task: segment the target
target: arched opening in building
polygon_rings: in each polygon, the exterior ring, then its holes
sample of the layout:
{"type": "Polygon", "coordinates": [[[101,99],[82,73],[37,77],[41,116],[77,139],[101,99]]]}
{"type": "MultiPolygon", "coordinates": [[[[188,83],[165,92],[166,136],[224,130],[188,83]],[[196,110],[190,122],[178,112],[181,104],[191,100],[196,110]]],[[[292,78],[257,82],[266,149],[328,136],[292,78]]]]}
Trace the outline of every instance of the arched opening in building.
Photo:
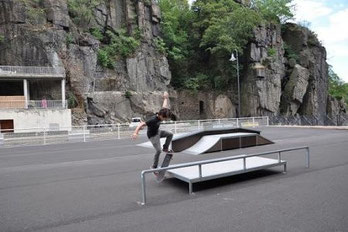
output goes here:
{"type": "Polygon", "coordinates": [[[205,102],[201,101],[199,103],[199,111],[200,115],[204,115],[205,114],[204,103],[205,102]]]}

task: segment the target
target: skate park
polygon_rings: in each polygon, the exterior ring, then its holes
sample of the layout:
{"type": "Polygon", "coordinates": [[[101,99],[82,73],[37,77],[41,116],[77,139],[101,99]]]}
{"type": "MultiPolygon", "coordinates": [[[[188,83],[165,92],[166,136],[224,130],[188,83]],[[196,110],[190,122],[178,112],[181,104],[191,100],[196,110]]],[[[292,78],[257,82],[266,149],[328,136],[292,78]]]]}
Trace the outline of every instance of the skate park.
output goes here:
{"type": "Polygon", "coordinates": [[[176,178],[168,178],[158,184],[150,173],[146,178],[147,202],[145,206],[138,205],[142,198],[140,173],[147,169],[154,150],[136,145],[147,141],[146,136],[140,136],[137,142],[127,139],[84,142],[8,148],[0,148],[0,183],[1,227],[3,231],[271,231],[300,231],[344,231],[347,226],[347,200],[348,190],[346,177],[348,160],[347,151],[347,130],[282,127],[254,127],[264,137],[272,141],[272,144],[205,153],[198,155],[175,153],[171,165],[252,154],[304,146],[310,147],[310,168],[306,168],[305,151],[293,151],[282,154],[282,160],[287,160],[287,173],[283,174],[283,167],[274,167],[193,184],[193,194],[188,194],[188,184],[176,178]]]}
{"type": "Polygon", "coordinates": [[[348,80],[348,37],[344,22],[348,20],[348,1],[308,0],[262,1],[252,0],[135,0],[79,1],[3,0],[0,5],[0,190],[0,232],[343,232],[348,231],[348,80]]]}

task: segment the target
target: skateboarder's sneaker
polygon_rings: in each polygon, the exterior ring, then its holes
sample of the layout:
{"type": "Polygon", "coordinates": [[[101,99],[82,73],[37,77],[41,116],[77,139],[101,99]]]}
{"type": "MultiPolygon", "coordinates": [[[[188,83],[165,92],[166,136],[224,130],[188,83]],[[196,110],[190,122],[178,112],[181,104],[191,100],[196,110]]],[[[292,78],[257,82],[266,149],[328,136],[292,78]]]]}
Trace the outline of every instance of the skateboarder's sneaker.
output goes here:
{"type": "Polygon", "coordinates": [[[164,148],[163,149],[162,151],[166,153],[173,153],[174,151],[170,149],[166,148],[168,149],[164,148]]]}
{"type": "MultiPolygon", "coordinates": [[[[157,171],[153,172],[156,177],[160,174],[158,173],[160,172],[157,171]]],[[[157,169],[152,166],[150,166],[150,169],[152,169],[150,170],[157,169]]]]}

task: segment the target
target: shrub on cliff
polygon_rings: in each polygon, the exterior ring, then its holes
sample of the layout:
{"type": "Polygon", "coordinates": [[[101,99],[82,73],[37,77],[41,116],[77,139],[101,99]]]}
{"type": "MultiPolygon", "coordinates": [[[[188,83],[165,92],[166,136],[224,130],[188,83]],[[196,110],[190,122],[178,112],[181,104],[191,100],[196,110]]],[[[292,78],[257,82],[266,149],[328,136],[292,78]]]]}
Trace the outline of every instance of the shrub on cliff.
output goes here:
{"type": "Polygon", "coordinates": [[[337,74],[333,71],[332,66],[329,66],[329,94],[333,97],[339,100],[344,99],[345,103],[348,105],[348,83],[346,83],[342,80],[341,80],[337,74]]]}
{"type": "Polygon", "coordinates": [[[67,2],[68,6],[69,14],[73,21],[76,25],[82,28],[87,28],[91,25],[90,24],[94,17],[93,13],[95,8],[103,2],[103,0],[68,0],[67,2]]]}
{"type": "Polygon", "coordinates": [[[128,35],[124,28],[116,32],[106,31],[106,39],[107,43],[103,45],[98,51],[98,56],[97,56],[99,64],[103,67],[109,68],[113,68],[116,60],[122,57],[128,57],[134,54],[134,53],[140,44],[139,40],[133,37],[128,35]]]}

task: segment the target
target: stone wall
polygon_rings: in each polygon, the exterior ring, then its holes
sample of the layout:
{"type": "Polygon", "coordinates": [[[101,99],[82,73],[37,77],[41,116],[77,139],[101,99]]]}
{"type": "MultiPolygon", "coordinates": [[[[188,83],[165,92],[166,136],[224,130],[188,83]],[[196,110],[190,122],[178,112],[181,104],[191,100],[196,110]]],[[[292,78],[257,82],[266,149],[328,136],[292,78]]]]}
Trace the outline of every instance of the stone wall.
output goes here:
{"type": "Polygon", "coordinates": [[[236,117],[236,107],[232,103],[229,96],[212,92],[202,92],[194,93],[187,91],[178,91],[176,97],[172,101],[172,106],[175,111],[178,115],[180,120],[184,120],[220,118],[232,118],[236,117]]]}

